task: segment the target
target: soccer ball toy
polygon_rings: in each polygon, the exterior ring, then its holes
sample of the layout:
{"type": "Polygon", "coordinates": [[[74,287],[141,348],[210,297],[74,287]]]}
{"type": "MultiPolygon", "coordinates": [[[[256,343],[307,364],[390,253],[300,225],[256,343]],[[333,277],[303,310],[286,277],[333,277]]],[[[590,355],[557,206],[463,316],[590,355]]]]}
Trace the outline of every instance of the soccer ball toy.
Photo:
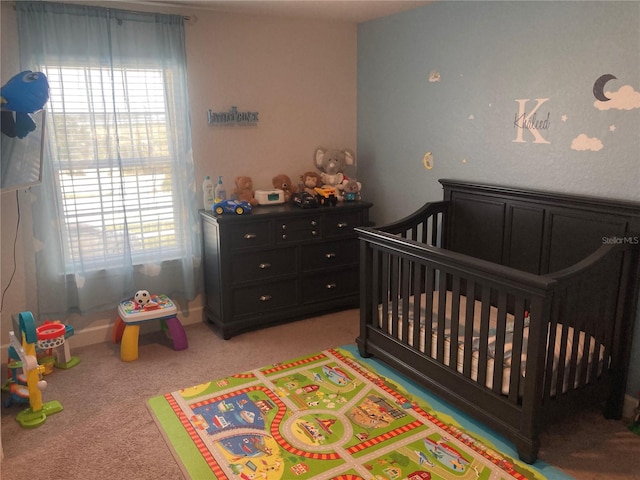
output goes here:
{"type": "Polygon", "coordinates": [[[141,307],[143,307],[150,302],[151,298],[151,297],[150,293],[146,290],[140,290],[135,293],[134,298],[135,303],[137,304],[141,307]]]}

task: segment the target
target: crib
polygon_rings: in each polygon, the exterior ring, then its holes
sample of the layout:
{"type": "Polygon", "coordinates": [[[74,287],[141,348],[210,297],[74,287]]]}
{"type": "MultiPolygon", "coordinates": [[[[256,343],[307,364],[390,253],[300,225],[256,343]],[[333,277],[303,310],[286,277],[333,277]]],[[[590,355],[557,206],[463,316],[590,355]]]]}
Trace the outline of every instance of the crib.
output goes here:
{"type": "Polygon", "coordinates": [[[357,227],[360,243],[360,333],[356,340],[362,357],[375,356],[513,442],[520,458],[529,464],[537,460],[541,431],[551,422],[593,405],[602,406],[605,417],[621,419],[640,284],[640,203],[621,201],[454,180],[440,180],[444,191],[443,201],[429,203],[400,221],[380,227],[357,227]]]}

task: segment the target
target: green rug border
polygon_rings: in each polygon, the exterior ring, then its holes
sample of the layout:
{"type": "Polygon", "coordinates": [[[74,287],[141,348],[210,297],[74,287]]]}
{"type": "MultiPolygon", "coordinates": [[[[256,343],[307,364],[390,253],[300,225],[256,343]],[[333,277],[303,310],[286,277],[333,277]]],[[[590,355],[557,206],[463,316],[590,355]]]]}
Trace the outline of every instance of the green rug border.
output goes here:
{"type": "MultiPolygon", "coordinates": [[[[348,352],[359,362],[385,377],[389,378],[400,385],[406,392],[419,397],[425,401],[435,410],[454,419],[464,429],[480,440],[504,454],[517,460],[518,456],[514,446],[503,437],[493,432],[474,420],[465,413],[443,401],[436,395],[426,390],[415,382],[402,374],[394,370],[375,358],[364,358],[360,356],[356,345],[344,345],[336,348],[348,352]]],[[[207,478],[212,479],[216,478],[197,448],[193,446],[192,440],[163,394],[148,399],[147,406],[152,417],[185,477],[199,480],[207,478]]],[[[541,460],[537,460],[533,465],[527,465],[546,480],[573,480],[573,478],[541,460]]],[[[218,379],[204,380],[213,381],[218,379]]]]}

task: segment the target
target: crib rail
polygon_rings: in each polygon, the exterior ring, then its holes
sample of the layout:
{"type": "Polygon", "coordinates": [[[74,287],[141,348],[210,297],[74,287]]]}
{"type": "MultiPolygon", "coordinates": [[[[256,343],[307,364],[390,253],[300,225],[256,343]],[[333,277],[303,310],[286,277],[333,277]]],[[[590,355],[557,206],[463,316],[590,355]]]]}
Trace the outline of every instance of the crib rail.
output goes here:
{"type": "Polygon", "coordinates": [[[543,400],[550,401],[557,395],[569,396],[584,388],[599,389],[606,393],[609,389],[598,386],[600,381],[610,382],[612,373],[626,369],[627,359],[624,352],[614,346],[623,344],[620,340],[622,335],[628,334],[629,330],[622,320],[624,305],[620,297],[627,287],[620,282],[626,282],[629,276],[630,263],[625,256],[628,252],[628,245],[604,245],[591,255],[571,268],[545,276],[556,281],[550,300],[551,313],[549,318],[547,332],[540,332],[547,347],[546,354],[542,362],[544,370],[543,400]]]}
{"type": "Polygon", "coordinates": [[[525,437],[528,449],[540,426],[537,418],[553,403],[555,411],[560,397],[579,397],[579,390],[588,386],[596,388],[609,369],[624,360],[614,352],[621,331],[616,319],[619,315],[619,282],[627,275],[622,245],[605,245],[577,265],[553,275],[539,276],[439,248],[443,237],[441,227],[447,206],[442,202],[425,208],[419,221],[416,215],[380,230],[365,227],[357,229],[361,243],[361,331],[358,340],[361,350],[372,352],[476,415],[479,419],[490,418],[515,438],[525,437]]]}
{"type": "Polygon", "coordinates": [[[414,240],[426,245],[437,246],[441,247],[445,245],[444,240],[444,228],[448,206],[448,202],[441,201],[428,203],[420,209],[408,216],[396,222],[383,226],[382,231],[389,233],[398,235],[403,238],[414,240]]]}

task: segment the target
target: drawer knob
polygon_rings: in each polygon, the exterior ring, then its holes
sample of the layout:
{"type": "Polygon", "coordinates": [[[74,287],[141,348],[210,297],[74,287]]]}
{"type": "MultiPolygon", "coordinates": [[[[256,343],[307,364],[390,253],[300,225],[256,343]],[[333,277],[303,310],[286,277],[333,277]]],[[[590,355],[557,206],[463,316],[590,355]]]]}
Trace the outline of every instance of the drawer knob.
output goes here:
{"type": "Polygon", "coordinates": [[[348,227],[348,223],[346,222],[339,222],[337,225],[338,228],[343,228],[348,227]]]}
{"type": "Polygon", "coordinates": [[[330,283],[325,286],[327,290],[328,289],[333,289],[337,288],[337,285],[334,283],[330,283]]]}
{"type": "Polygon", "coordinates": [[[287,229],[287,225],[286,224],[282,224],[281,227],[282,230],[286,230],[287,229]]]}
{"type": "Polygon", "coordinates": [[[265,270],[263,269],[266,269],[271,268],[271,264],[269,263],[261,263],[258,265],[259,269],[265,270]]]}
{"type": "Polygon", "coordinates": [[[311,233],[312,236],[317,236],[318,232],[316,230],[312,230],[311,233]]]}
{"type": "Polygon", "coordinates": [[[286,240],[287,239],[287,235],[285,234],[283,234],[282,237],[283,240],[286,240]]]}
{"type": "Polygon", "coordinates": [[[336,254],[332,252],[327,252],[329,253],[325,253],[325,258],[328,259],[332,259],[336,257],[336,254]]]}
{"type": "Polygon", "coordinates": [[[248,240],[256,238],[258,236],[254,233],[246,233],[243,237],[243,238],[248,240]]]}
{"type": "Polygon", "coordinates": [[[263,295],[259,297],[260,302],[261,301],[264,302],[268,301],[272,299],[272,296],[270,295],[263,295]]]}
{"type": "Polygon", "coordinates": [[[313,226],[317,226],[318,224],[316,220],[313,220],[309,223],[313,226]]]}

